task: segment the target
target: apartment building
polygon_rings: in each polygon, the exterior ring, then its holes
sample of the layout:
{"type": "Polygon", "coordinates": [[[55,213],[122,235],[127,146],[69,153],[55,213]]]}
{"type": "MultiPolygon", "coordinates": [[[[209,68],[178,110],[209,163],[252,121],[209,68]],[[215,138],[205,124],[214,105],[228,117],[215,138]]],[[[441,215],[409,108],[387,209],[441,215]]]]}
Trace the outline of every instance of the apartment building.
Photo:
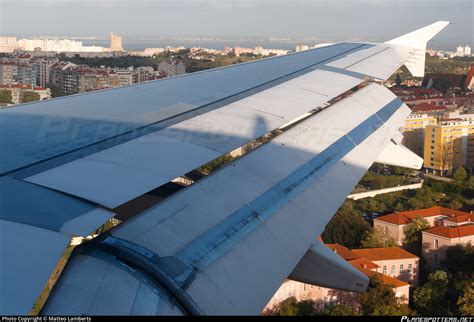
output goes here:
{"type": "Polygon", "coordinates": [[[124,86],[131,85],[133,82],[133,70],[131,69],[114,69],[114,71],[117,75],[118,79],[118,85],[120,86],[124,86]]]}
{"type": "Polygon", "coordinates": [[[23,102],[23,94],[27,92],[35,92],[40,96],[39,100],[43,100],[51,98],[51,92],[49,88],[40,87],[24,84],[11,84],[7,85],[0,85],[0,90],[6,90],[11,92],[12,98],[12,104],[19,104],[23,102]]]}
{"type": "Polygon", "coordinates": [[[424,167],[442,175],[451,173],[453,169],[461,166],[474,167],[474,115],[471,114],[469,118],[466,115],[453,118],[439,120],[437,125],[429,125],[425,128],[424,159],[424,167]]]}
{"type": "MultiPolygon", "coordinates": [[[[403,135],[403,139],[402,144],[418,155],[418,156],[423,157],[424,150],[425,134],[425,128],[429,125],[436,125],[440,116],[435,114],[431,112],[425,111],[427,112],[417,112],[410,114],[407,118],[404,123],[403,135]]],[[[436,109],[436,113],[441,110],[436,109]]]]}
{"type": "Polygon", "coordinates": [[[44,87],[50,82],[51,66],[59,61],[57,58],[43,59],[41,58],[33,62],[33,66],[35,70],[36,74],[36,84],[42,87],[44,87]]]}
{"type": "Polygon", "coordinates": [[[174,76],[181,75],[185,73],[185,67],[184,63],[176,61],[164,61],[166,62],[162,62],[157,65],[157,71],[158,73],[162,72],[163,73],[167,76],[169,77],[174,76]]]}
{"type": "MultiPolygon", "coordinates": [[[[408,303],[410,284],[402,279],[412,282],[412,285],[416,285],[418,281],[419,259],[418,257],[397,247],[351,250],[339,244],[324,244],[330,249],[336,253],[364,274],[370,277],[376,277],[385,284],[390,286],[401,303],[408,303]],[[401,269],[401,272],[393,272],[392,274],[383,266],[392,267],[392,264],[396,266],[397,270],[401,269]],[[373,257],[374,261],[368,259],[373,257]]],[[[265,309],[272,309],[281,302],[290,297],[294,297],[297,301],[306,300],[313,300],[319,310],[329,305],[341,303],[354,307],[358,307],[358,296],[356,293],[327,288],[303,283],[287,279],[281,286],[267,304],[265,309]]]]}
{"type": "Polygon", "coordinates": [[[474,245],[474,214],[461,219],[464,222],[457,222],[454,220],[446,221],[446,225],[437,226],[423,231],[422,234],[422,256],[425,260],[427,265],[432,268],[437,268],[446,258],[446,252],[449,247],[459,244],[467,244],[474,245]]]}
{"type": "Polygon", "coordinates": [[[383,216],[378,217],[374,219],[374,228],[380,227],[385,232],[389,235],[394,238],[398,245],[402,245],[404,238],[404,229],[406,225],[419,216],[424,219],[429,223],[431,227],[440,226],[445,223],[449,223],[457,218],[464,220],[466,218],[471,218],[472,214],[465,212],[442,207],[437,206],[425,209],[401,212],[397,212],[383,216]]]}
{"type": "Polygon", "coordinates": [[[418,286],[419,274],[418,270],[419,264],[419,257],[399,247],[387,247],[385,248],[377,248],[355,249],[351,250],[351,252],[360,258],[363,258],[376,265],[376,267],[371,269],[375,271],[402,281],[414,286],[418,286]]]}

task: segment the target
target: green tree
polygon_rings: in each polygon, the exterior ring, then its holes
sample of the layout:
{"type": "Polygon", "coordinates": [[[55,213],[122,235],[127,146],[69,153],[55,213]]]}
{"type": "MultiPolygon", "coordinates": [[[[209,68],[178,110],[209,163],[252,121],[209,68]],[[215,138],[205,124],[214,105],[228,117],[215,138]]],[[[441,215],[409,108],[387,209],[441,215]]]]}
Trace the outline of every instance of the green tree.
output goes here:
{"type": "Polygon", "coordinates": [[[297,301],[295,297],[290,297],[281,302],[272,309],[262,312],[262,315],[281,316],[310,316],[316,314],[315,305],[315,301],[309,300],[297,301]]]}
{"type": "Polygon", "coordinates": [[[464,167],[459,167],[454,171],[453,176],[453,177],[456,181],[461,182],[465,181],[467,177],[467,173],[464,167]]]}
{"type": "Polygon", "coordinates": [[[365,236],[361,243],[361,245],[365,248],[388,247],[392,247],[397,245],[395,239],[385,232],[382,227],[375,227],[367,231],[365,236]]]}
{"type": "Polygon", "coordinates": [[[12,102],[12,96],[11,91],[7,90],[0,90],[0,103],[6,103],[11,104],[12,102]]]}
{"type": "Polygon", "coordinates": [[[40,100],[40,96],[38,93],[31,91],[27,91],[22,94],[22,103],[26,103],[40,100]]]}
{"type": "Polygon", "coordinates": [[[422,231],[430,227],[430,224],[423,218],[420,216],[418,216],[414,219],[404,227],[404,236],[403,246],[409,251],[419,256],[421,255],[422,231]]]}
{"type": "Polygon", "coordinates": [[[370,225],[353,209],[351,201],[346,201],[327,225],[322,235],[323,240],[327,243],[338,243],[349,248],[355,248],[359,247],[363,235],[370,229],[370,225]]]}
{"type": "Polygon", "coordinates": [[[438,270],[431,273],[428,277],[428,281],[422,286],[418,288],[414,291],[413,298],[414,304],[418,311],[424,314],[446,314],[446,311],[443,307],[445,303],[446,292],[446,288],[448,284],[448,276],[446,272],[442,270],[438,270]]]}
{"type": "Polygon", "coordinates": [[[322,315],[331,316],[355,316],[360,314],[353,308],[345,304],[338,304],[336,305],[332,305],[327,307],[319,313],[322,315]]]}
{"type": "Polygon", "coordinates": [[[448,273],[450,277],[451,286],[457,294],[455,295],[459,296],[462,292],[468,285],[470,281],[474,280],[474,250],[470,242],[466,245],[460,244],[453,246],[449,247],[446,251],[446,260],[442,262],[442,266],[448,273]]]}
{"type": "Polygon", "coordinates": [[[459,307],[459,313],[464,316],[474,316],[474,281],[471,280],[471,281],[467,287],[463,290],[463,295],[459,297],[457,303],[459,307]]]}
{"type": "Polygon", "coordinates": [[[50,89],[52,98],[60,97],[65,95],[61,88],[58,86],[51,83],[47,83],[49,84],[46,84],[46,87],[50,89]]]}
{"type": "Polygon", "coordinates": [[[397,299],[393,290],[393,286],[384,284],[378,277],[374,276],[369,278],[370,280],[368,289],[366,292],[359,295],[359,300],[361,307],[362,315],[402,315],[406,314],[407,309],[403,306],[399,304],[397,299]]]}
{"type": "Polygon", "coordinates": [[[218,169],[226,164],[232,160],[233,158],[230,154],[226,154],[216,159],[211,161],[198,169],[202,172],[208,174],[218,169]]]}

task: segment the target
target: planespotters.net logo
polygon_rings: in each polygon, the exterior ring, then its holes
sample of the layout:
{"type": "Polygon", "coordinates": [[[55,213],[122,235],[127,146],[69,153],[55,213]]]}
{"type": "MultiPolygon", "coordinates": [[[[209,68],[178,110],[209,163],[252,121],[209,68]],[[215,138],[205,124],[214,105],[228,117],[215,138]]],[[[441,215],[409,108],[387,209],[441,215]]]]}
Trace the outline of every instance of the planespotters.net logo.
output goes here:
{"type": "Polygon", "coordinates": [[[474,322],[474,317],[413,317],[403,316],[401,319],[402,322],[474,322]]]}

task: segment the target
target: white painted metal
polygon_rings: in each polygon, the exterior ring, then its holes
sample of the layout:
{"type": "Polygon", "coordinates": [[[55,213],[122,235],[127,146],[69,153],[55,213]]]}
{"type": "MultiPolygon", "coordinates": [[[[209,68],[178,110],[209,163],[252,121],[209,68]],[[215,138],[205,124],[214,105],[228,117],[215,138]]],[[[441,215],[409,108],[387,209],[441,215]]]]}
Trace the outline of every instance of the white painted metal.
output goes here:
{"type": "Polygon", "coordinates": [[[347,68],[347,70],[371,76],[378,79],[384,80],[388,78],[405,62],[403,58],[398,51],[392,48],[389,48],[369,58],[356,63],[347,68]]]}
{"type": "Polygon", "coordinates": [[[402,167],[419,170],[423,164],[423,159],[404,146],[400,144],[395,144],[394,142],[390,141],[382,152],[375,161],[376,162],[384,164],[402,167]]]}
{"type": "Polygon", "coordinates": [[[346,69],[355,64],[365,59],[370,59],[370,57],[374,56],[380,53],[389,48],[388,46],[378,45],[373,46],[350,54],[345,57],[336,60],[327,64],[327,66],[335,67],[337,68],[346,69]]]}
{"type": "Polygon", "coordinates": [[[61,232],[77,236],[81,236],[85,237],[90,235],[104,224],[111,218],[115,215],[114,213],[100,208],[97,208],[87,213],[74,218],[64,223],[59,230],[61,232]]]}
{"type": "Polygon", "coordinates": [[[3,315],[25,315],[31,310],[40,293],[46,285],[51,273],[57,264],[64,252],[71,238],[61,233],[54,232],[40,228],[13,222],[0,220],[0,313],[3,315]]]}
{"type": "MultiPolygon", "coordinates": [[[[376,137],[380,132],[390,131],[384,126],[346,156],[304,192],[289,203],[222,257],[205,269],[199,272],[187,292],[199,303],[206,314],[258,314],[277,289],[286,276],[290,274],[296,262],[303,257],[309,246],[324,229],[326,224],[354,186],[360,179],[388,141],[382,142],[376,137]],[[209,298],[209,292],[220,295],[209,298]]],[[[407,115],[403,109],[393,117],[398,126],[401,119],[407,115]]]]}
{"type": "Polygon", "coordinates": [[[183,315],[179,308],[161,288],[149,281],[146,277],[118,262],[112,263],[103,258],[81,255],[76,255],[70,262],[63,273],[62,278],[67,280],[67,283],[59,283],[42,311],[43,315],[167,315],[183,315]]]}
{"type": "MultiPolygon", "coordinates": [[[[0,145],[2,152],[0,172],[5,173],[85,146],[223,99],[250,92],[257,86],[273,81],[304,68],[328,61],[351,50],[372,48],[357,59],[339,61],[340,65],[325,67],[332,71],[342,68],[339,73],[361,78],[365,75],[383,79],[396,69],[401,61],[406,63],[414,74],[419,73],[420,61],[408,61],[419,54],[419,45],[426,46],[426,41],[448,23],[441,23],[396,39],[384,45],[392,48],[379,52],[369,45],[341,44],[272,59],[199,73],[120,89],[75,96],[1,110],[0,145]]],[[[386,145],[410,111],[404,105],[380,128],[326,171],[298,195],[293,195],[267,219],[224,253],[220,253],[205,265],[201,265],[187,292],[207,314],[257,313],[303,255],[356,183],[386,145]]],[[[312,144],[304,135],[314,136],[315,128],[298,126],[293,134],[296,141],[294,159],[276,150],[265,158],[257,156],[268,146],[290,144],[291,140],[284,142],[276,140],[173,197],[142,215],[148,222],[133,220],[126,230],[117,230],[117,235],[126,235],[132,240],[145,244],[160,255],[175,254],[192,245],[195,239],[209,232],[210,228],[223,222],[227,216],[264,192],[295,165],[304,163],[308,156],[320,152],[317,144],[332,141],[319,132],[321,142],[316,142],[314,151],[300,143],[312,144]],[[283,163],[272,173],[269,166],[262,170],[255,164],[245,164],[254,155],[266,165],[274,165],[277,159],[283,163]]],[[[19,264],[12,267],[0,266],[0,314],[26,314],[47,279],[69,239],[62,234],[27,225],[35,223],[23,208],[18,213],[27,224],[0,219],[0,260],[19,264]],[[30,262],[35,262],[35,271],[27,270],[30,262]],[[34,236],[25,242],[24,235],[34,236]]],[[[65,290],[53,295],[49,312],[57,312],[65,302],[82,304],[75,307],[68,306],[67,311],[106,313],[122,312],[118,306],[138,314],[170,314],[175,311],[165,299],[163,309],[152,309],[157,297],[150,295],[149,283],[135,282],[114,269],[105,267],[76,256],[69,266],[75,272],[61,279],[57,289],[65,290]],[[88,280],[100,270],[97,281],[103,288],[91,287],[97,292],[80,292],[88,280]],[[89,265],[97,270],[82,271],[82,265],[89,265]],[[75,284],[68,290],[71,275],[75,284]]],[[[248,119],[270,124],[276,119],[288,118],[287,111],[295,105],[304,106],[337,94],[354,81],[339,74],[328,77],[317,71],[280,85],[278,93],[266,91],[252,97],[254,104],[242,105],[248,119]],[[321,77],[329,82],[315,82],[321,77]],[[342,88],[332,87],[344,83],[342,88]]],[[[59,218],[46,218],[45,225],[69,233],[91,231],[88,222],[98,223],[94,213],[101,219],[108,218],[106,213],[86,210],[82,216],[63,216],[59,218]]],[[[357,97],[352,98],[354,106],[384,106],[388,93],[365,93],[369,102],[357,97]]],[[[181,138],[179,144],[187,143],[200,151],[223,151],[225,145],[221,143],[213,148],[201,137],[194,141],[181,138]]],[[[136,185],[123,195],[107,200],[112,205],[147,188],[136,185]]],[[[111,179],[117,172],[110,171],[106,178],[111,180],[98,191],[104,194],[110,194],[104,187],[114,188],[121,179],[111,179]]],[[[128,147],[124,152],[149,157],[155,150],[128,147]]],[[[99,162],[122,163],[121,159],[130,155],[117,154],[109,159],[105,158],[99,162]]],[[[248,126],[234,135],[247,136],[248,126]]],[[[336,138],[344,134],[344,127],[334,132],[336,138]]],[[[75,211],[80,214],[84,205],[75,205],[75,211]]],[[[344,113],[344,118],[360,115],[356,113],[344,113]]],[[[66,177],[56,176],[57,182],[66,181],[66,177]]],[[[53,205],[63,205],[59,197],[53,205]]],[[[159,137],[169,141],[173,135],[159,137]]],[[[90,184],[77,189],[83,192],[90,184]]],[[[116,262],[112,266],[117,269],[121,264],[116,262]]],[[[145,137],[142,148],[150,137],[145,137]]],[[[30,210],[36,214],[33,203],[30,210]]],[[[166,163],[175,162],[171,157],[166,163]]],[[[363,135],[365,130],[353,136],[363,135]]]]}
{"type": "Polygon", "coordinates": [[[321,241],[316,241],[293,270],[289,276],[290,279],[304,283],[340,290],[345,290],[353,292],[361,292],[365,291],[368,285],[369,281],[368,277],[362,273],[340,256],[326,246],[321,241]]]}
{"type": "Polygon", "coordinates": [[[172,254],[198,236],[259,195],[273,186],[293,171],[333,143],[394,98],[393,94],[377,85],[370,85],[359,92],[352,98],[341,101],[291,129],[262,147],[246,156],[231,166],[221,170],[211,177],[198,182],[190,189],[179,194],[121,225],[114,231],[114,235],[140,244],[165,256],[172,254]],[[199,221],[192,220],[199,217],[199,221]]]}
{"type": "Polygon", "coordinates": [[[450,22],[446,21],[439,21],[432,24],[409,33],[386,42],[386,44],[393,45],[401,52],[409,48],[411,51],[410,59],[405,64],[414,77],[424,77],[426,48],[427,42],[447,26],[450,22]]]}
{"type": "Polygon", "coordinates": [[[141,195],[262,135],[319,106],[340,93],[353,87],[362,81],[358,78],[321,70],[316,70],[302,76],[224,107],[204,114],[165,129],[60,166],[25,179],[27,181],[68,193],[113,208],[141,195]]]}

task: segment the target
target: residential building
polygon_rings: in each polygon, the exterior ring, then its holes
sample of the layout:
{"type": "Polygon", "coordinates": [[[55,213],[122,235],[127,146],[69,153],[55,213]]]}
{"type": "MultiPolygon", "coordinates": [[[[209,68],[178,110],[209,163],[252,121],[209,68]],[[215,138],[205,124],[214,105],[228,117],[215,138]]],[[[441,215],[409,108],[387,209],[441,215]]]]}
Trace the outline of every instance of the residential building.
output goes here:
{"type": "Polygon", "coordinates": [[[0,84],[8,84],[6,85],[15,84],[16,82],[16,78],[18,65],[13,62],[0,62],[0,84]]]}
{"type": "Polygon", "coordinates": [[[0,37],[0,52],[10,53],[19,48],[19,45],[16,37],[0,37]]]}
{"type": "Polygon", "coordinates": [[[185,66],[183,62],[177,61],[166,61],[157,64],[157,71],[158,73],[162,72],[168,77],[180,75],[185,73],[185,66]]]}
{"type": "Polygon", "coordinates": [[[8,85],[0,85],[0,90],[6,90],[11,92],[12,98],[12,104],[19,104],[23,102],[23,94],[27,92],[35,92],[40,96],[39,100],[51,99],[51,92],[49,88],[38,87],[30,85],[24,84],[12,84],[8,85]]]}
{"type": "MultiPolygon", "coordinates": [[[[332,250],[368,277],[376,277],[385,284],[390,286],[401,303],[408,303],[410,284],[393,276],[398,276],[413,283],[412,285],[416,285],[418,280],[419,261],[418,257],[397,247],[371,249],[363,250],[351,250],[339,244],[326,244],[326,246],[332,250]],[[383,266],[396,265],[397,269],[402,271],[402,273],[395,272],[391,274],[391,272],[383,273],[383,266]],[[375,262],[371,260],[367,257],[375,258],[375,262]],[[378,261],[382,266],[377,264],[378,261]],[[411,268],[412,272],[408,272],[411,268]]],[[[359,307],[358,296],[356,293],[311,285],[287,279],[285,281],[267,304],[264,310],[273,308],[281,302],[290,297],[294,297],[298,301],[310,299],[314,301],[318,309],[321,310],[327,306],[342,303],[355,308],[359,307]]]]}
{"type": "Polygon", "coordinates": [[[131,85],[133,82],[133,69],[114,69],[114,71],[117,75],[118,79],[118,85],[120,86],[124,86],[131,85]]]}
{"type": "Polygon", "coordinates": [[[427,73],[424,77],[422,84],[422,88],[430,89],[434,86],[437,81],[442,81],[447,90],[459,90],[464,88],[464,83],[467,75],[460,74],[438,73],[427,73]]]}
{"type": "Polygon", "coordinates": [[[425,128],[424,159],[424,168],[431,169],[434,173],[438,173],[442,174],[451,173],[453,169],[463,166],[474,167],[474,115],[473,118],[461,117],[451,118],[439,120],[438,124],[434,125],[429,125],[425,128]]]}
{"type": "Polygon", "coordinates": [[[453,226],[442,225],[425,230],[422,233],[422,255],[429,267],[436,268],[446,259],[446,252],[448,248],[460,244],[467,244],[474,245],[474,214],[465,218],[468,224],[460,225],[457,223],[453,226]]]}
{"type": "Polygon", "coordinates": [[[141,67],[137,67],[133,72],[133,83],[139,83],[144,82],[150,79],[152,76],[154,72],[154,71],[153,67],[149,66],[139,66],[141,67]]]}
{"type": "Polygon", "coordinates": [[[111,70],[106,70],[100,69],[96,71],[96,89],[104,89],[118,87],[119,85],[119,80],[118,76],[115,71],[111,70]]]}
{"type": "MultiPolygon", "coordinates": [[[[426,113],[416,111],[408,116],[404,123],[402,144],[418,155],[418,156],[423,157],[424,152],[425,132],[425,128],[429,125],[433,125],[437,124],[438,117],[432,113],[426,113]]],[[[435,109],[438,110],[438,107],[435,109]]]]}
{"type": "Polygon", "coordinates": [[[18,64],[17,67],[17,72],[15,84],[26,84],[34,86],[36,85],[36,73],[35,69],[32,65],[28,64],[18,64]]]}
{"type": "Polygon", "coordinates": [[[471,55],[471,47],[467,45],[463,46],[458,46],[456,49],[455,56],[460,57],[470,57],[471,55]]]}
{"type": "Polygon", "coordinates": [[[39,50],[43,51],[60,52],[102,52],[104,47],[94,46],[83,46],[82,41],[77,41],[69,39],[38,39],[22,39],[18,40],[18,48],[27,51],[32,51],[39,50]]]}
{"type": "Polygon", "coordinates": [[[59,61],[56,57],[51,59],[39,59],[33,63],[34,68],[36,73],[36,84],[42,87],[45,87],[50,81],[51,66],[59,61]]]}
{"type": "Polygon", "coordinates": [[[416,218],[420,217],[424,219],[429,223],[430,227],[441,226],[445,221],[449,223],[457,217],[464,219],[465,218],[471,218],[472,214],[465,212],[437,206],[429,208],[410,211],[398,212],[375,218],[373,222],[374,224],[374,228],[380,227],[383,231],[395,239],[398,245],[402,245],[404,238],[404,229],[406,225],[416,218]]]}
{"type": "Polygon", "coordinates": [[[13,61],[4,61],[0,63],[0,84],[4,84],[8,85],[13,84],[27,84],[35,86],[36,84],[36,73],[34,68],[32,65],[21,63],[17,63],[13,61]]]}
{"type": "Polygon", "coordinates": [[[418,286],[419,274],[418,270],[419,264],[419,257],[416,256],[399,247],[387,247],[385,248],[376,248],[352,249],[351,252],[360,258],[366,259],[377,266],[376,268],[371,268],[372,270],[408,283],[413,286],[418,286]]]}
{"type": "Polygon", "coordinates": [[[78,67],[73,69],[73,74],[75,78],[74,81],[74,92],[77,93],[89,92],[98,89],[97,83],[97,79],[96,72],[94,69],[87,67],[78,67]]]}
{"type": "Polygon", "coordinates": [[[74,76],[72,70],[78,66],[70,62],[58,61],[60,62],[55,63],[50,66],[50,82],[55,85],[59,87],[64,94],[72,94],[76,93],[76,80],[74,76]]]}

